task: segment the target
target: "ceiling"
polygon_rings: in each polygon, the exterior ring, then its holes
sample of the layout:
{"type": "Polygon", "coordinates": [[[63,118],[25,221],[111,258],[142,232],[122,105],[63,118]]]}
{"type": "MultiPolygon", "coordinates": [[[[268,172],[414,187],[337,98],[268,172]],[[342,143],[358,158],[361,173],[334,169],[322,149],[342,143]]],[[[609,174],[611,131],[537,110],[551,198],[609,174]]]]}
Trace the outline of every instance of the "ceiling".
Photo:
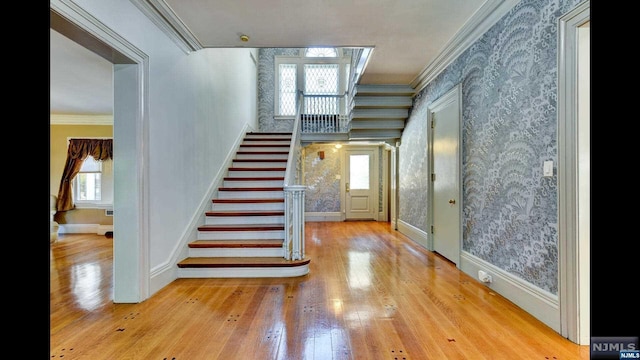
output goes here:
{"type": "Polygon", "coordinates": [[[50,114],[102,115],[111,115],[113,111],[113,82],[112,78],[113,64],[109,61],[53,30],[50,30],[50,114]]]}
{"type": "MultiPolygon", "coordinates": [[[[187,38],[191,49],[225,47],[307,47],[312,46],[373,47],[373,52],[360,80],[360,84],[414,84],[421,74],[451,42],[459,31],[476,17],[486,15],[480,9],[489,2],[502,2],[500,0],[322,0],[301,2],[297,0],[130,0],[156,22],[162,21],[166,31],[173,32],[175,38],[187,38]],[[247,35],[250,39],[245,42],[240,40],[240,35],[247,35]]],[[[113,106],[112,81],[112,63],[55,31],[50,29],[50,113],[55,114],[111,114],[113,106]]]]}

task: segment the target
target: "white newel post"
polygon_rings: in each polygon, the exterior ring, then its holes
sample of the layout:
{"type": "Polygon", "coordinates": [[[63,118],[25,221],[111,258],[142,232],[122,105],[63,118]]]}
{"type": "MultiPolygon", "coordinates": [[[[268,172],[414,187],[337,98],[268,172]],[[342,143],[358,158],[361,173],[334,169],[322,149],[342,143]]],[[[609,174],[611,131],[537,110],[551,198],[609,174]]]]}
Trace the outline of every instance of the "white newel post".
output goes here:
{"type": "Polygon", "coordinates": [[[300,185],[293,185],[284,188],[285,196],[285,230],[284,255],[286,260],[299,260],[303,259],[305,255],[304,232],[304,202],[305,198],[304,193],[306,186],[300,185]]]}

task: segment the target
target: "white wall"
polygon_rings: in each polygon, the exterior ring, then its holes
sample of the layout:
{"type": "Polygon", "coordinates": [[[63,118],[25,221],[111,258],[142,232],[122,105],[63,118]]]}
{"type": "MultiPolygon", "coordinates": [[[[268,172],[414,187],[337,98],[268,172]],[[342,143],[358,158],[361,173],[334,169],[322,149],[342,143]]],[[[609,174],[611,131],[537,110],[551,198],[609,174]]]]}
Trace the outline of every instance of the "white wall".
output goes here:
{"type": "MultiPolygon", "coordinates": [[[[142,177],[145,198],[148,203],[148,214],[131,216],[137,222],[141,216],[148,220],[148,248],[133,256],[143,256],[148,251],[148,263],[152,277],[167,269],[154,284],[154,279],[143,281],[152,283],[149,296],[172,280],[176,254],[181,251],[180,247],[193,232],[194,222],[203,217],[201,204],[208,202],[214,179],[245,129],[257,129],[256,95],[257,91],[257,70],[250,54],[257,58],[256,49],[208,49],[186,54],[167,37],[128,0],[78,0],[78,5],[148,57],[148,74],[144,74],[148,93],[146,120],[148,158],[141,160],[134,150],[126,154],[119,153],[118,163],[144,163],[148,175],[142,177]]],[[[118,143],[118,118],[114,118],[114,148],[135,148],[134,144],[118,143]]],[[[128,249],[114,249],[116,282],[127,269],[119,269],[117,256],[128,249]]],[[[116,184],[115,192],[125,191],[126,183],[116,184]]],[[[115,216],[113,225],[118,229],[117,221],[125,222],[129,219],[115,216]]],[[[119,124],[128,129],[132,124],[119,124]]],[[[139,269],[131,269],[132,273],[137,273],[139,269]]],[[[141,249],[132,249],[133,254],[141,249]]]]}

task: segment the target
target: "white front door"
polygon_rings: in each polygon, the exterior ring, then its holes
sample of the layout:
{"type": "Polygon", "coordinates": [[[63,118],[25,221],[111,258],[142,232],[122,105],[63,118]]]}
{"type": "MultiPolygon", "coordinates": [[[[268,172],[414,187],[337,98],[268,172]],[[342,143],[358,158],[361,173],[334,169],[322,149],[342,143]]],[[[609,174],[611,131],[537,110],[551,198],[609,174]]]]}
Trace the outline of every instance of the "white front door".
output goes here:
{"type": "Polygon", "coordinates": [[[374,164],[377,164],[377,149],[374,147],[361,147],[363,148],[345,149],[345,216],[346,220],[377,220],[378,203],[377,188],[378,171],[374,164]]]}
{"type": "Polygon", "coordinates": [[[431,206],[432,222],[432,232],[433,250],[440,254],[459,266],[461,243],[461,208],[460,163],[461,159],[460,148],[460,121],[461,117],[460,102],[460,86],[458,85],[431,105],[429,110],[432,138],[430,149],[432,164],[431,192],[432,196],[431,206]]]}

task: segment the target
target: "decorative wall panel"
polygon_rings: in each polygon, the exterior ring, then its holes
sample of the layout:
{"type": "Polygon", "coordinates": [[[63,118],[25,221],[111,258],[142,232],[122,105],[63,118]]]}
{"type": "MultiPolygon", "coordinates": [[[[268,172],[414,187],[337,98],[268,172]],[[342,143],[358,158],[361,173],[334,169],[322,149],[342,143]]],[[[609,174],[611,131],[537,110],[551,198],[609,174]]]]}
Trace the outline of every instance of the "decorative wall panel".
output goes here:
{"type": "Polygon", "coordinates": [[[305,194],[305,212],[340,212],[340,180],[335,177],[341,173],[341,161],[340,152],[332,145],[315,144],[305,147],[304,168],[304,183],[307,187],[305,194]],[[324,151],[324,159],[320,159],[318,152],[324,151]]]}
{"type": "Polygon", "coordinates": [[[426,159],[427,107],[458,83],[462,83],[463,132],[462,136],[463,220],[463,250],[488,262],[553,294],[558,294],[557,176],[542,177],[544,160],[552,160],[557,164],[557,35],[559,17],[577,4],[576,0],[523,0],[416,96],[412,110],[403,133],[399,164],[399,219],[426,232],[428,172],[426,159]]]}

